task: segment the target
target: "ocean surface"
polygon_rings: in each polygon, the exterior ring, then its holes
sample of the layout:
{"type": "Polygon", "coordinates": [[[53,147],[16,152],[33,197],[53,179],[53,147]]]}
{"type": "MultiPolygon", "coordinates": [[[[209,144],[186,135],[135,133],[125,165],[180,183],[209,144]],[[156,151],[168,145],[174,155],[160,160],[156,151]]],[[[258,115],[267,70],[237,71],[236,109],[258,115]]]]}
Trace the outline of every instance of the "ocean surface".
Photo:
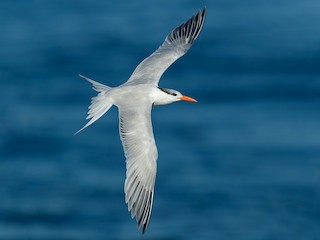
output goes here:
{"type": "Polygon", "coordinates": [[[0,4],[0,110],[0,240],[55,240],[151,239],[178,240],[192,239],[241,240],[320,240],[320,0],[255,1],[217,0],[203,1],[177,0],[151,1],[143,0],[129,1],[69,0],[65,1],[33,0],[10,1],[2,0],[0,4]],[[139,62],[155,50],[171,30],[185,21],[205,5],[207,16],[203,30],[192,48],[163,75],[160,86],[175,89],[198,100],[196,104],[181,102],[154,108],[152,118],[159,155],[154,204],[149,228],[144,236],[137,229],[135,220],[131,219],[124,201],[125,160],[118,132],[118,112],[114,107],[96,123],[77,135],[72,135],[84,125],[88,105],[95,94],[89,83],[77,76],[82,74],[110,86],[116,86],[126,81],[139,62]]]}

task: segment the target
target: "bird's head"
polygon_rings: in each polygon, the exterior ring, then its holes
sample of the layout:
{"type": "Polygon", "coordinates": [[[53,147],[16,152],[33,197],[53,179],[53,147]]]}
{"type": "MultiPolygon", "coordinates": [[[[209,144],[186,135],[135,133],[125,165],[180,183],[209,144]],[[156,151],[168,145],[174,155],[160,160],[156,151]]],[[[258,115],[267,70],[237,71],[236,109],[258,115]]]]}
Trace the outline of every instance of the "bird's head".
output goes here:
{"type": "Polygon", "coordinates": [[[162,105],[169,104],[174,102],[181,101],[197,102],[196,100],[190,97],[186,96],[185,96],[178,91],[171,89],[163,88],[159,88],[160,91],[154,103],[156,105],[162,105]]]}

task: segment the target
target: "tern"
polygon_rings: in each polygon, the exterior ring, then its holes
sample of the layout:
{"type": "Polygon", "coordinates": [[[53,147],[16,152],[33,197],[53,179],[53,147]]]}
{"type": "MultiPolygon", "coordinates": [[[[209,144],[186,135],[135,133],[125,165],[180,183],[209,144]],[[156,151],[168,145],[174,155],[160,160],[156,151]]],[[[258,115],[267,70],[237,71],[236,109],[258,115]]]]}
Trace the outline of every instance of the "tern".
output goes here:
{"type": "Polygon", "coordinates": [[[166,69],[189,50],[198,36],[203,26],[206,13],[206,7],[199,11],[187,21],[169,33],[160,47],[138,65],[127,82],[117,87],[110,87],[95,81],[82,75],[78,75],[93,84],[93,89],[99,93],[92,99],[87,118],[91,120],[83,127],[76,134],[95,122],[110,109],[112,105],[117,106],[119,111],[119,132],[123,147],[126,160],[126,177],[124,186],[125,200],[132,218],[136,218],[139,230],[142,225],[142,232],[144,234],[149,224],[153,202],[155,181],[156,177],[158,153],[153,133],[151,118],[152,105],[164,105],[183,100],[183,101],[196,102],[193,98],[186,96],[175,90],[159,87],[158,82],[166,69]]]}

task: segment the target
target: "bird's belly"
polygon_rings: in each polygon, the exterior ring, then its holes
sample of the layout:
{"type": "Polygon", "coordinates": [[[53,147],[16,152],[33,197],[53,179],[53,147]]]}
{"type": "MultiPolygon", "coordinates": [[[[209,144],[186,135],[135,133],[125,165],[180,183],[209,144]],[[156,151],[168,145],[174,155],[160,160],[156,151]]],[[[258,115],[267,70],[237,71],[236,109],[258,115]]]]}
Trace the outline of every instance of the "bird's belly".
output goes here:
{"type": "Polygon", "coordinates": [[[143,102],[150,102],[150,104],[152,104],[154,100],[153,99],[153,94],[155,87],[151,86],[148,84],[141,84],[137,85],[133,85],[135,86],[128,85],[128,86],[124,85],[118,86],[120,87],[113,88],[112,94],[112,98],[115,106],[119,107],[126,106],[126,107],[131,106],[135,106],[139,105],[143,102]]]}

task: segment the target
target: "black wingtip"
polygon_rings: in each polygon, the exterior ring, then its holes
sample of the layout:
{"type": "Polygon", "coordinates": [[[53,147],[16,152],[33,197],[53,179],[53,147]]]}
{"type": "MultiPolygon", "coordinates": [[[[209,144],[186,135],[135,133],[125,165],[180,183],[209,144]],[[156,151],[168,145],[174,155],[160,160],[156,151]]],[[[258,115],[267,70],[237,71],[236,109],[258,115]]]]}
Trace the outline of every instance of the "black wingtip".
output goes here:
{"type": "Polygon", "coordinates": [[[177,41],[179,39],[184,38],[186,44],[193,44],[193,42],[197,39],[198,35],[199,35],[204,23],[206,12],[206,7],[205,7],[201,10],[200,10],[188,20],[175,29],[167,36],[167,40],[172,43],[173,42],[177,41]]]}
{"type": "Polygon", "coordinates": [[[196,15],[195,15],[188,21],[186,23],[187,25],[190,21],[192,24],[192,20],[194,19],[196,20],[196,24],[197,28],[195,29],[195,33],[194,33],[192,41],[196,40],[196,39],[200,33],[204,24],[206,13],[206,7],[203,7],[203,9],[198,11],[196,15]]]}
{"type": "Polygon", "coordinates": [[[145,224],[143,225],[142,234],[145,234],[147,227],[147,225],[145,224]]]}
{"type": "Polygon", "coordinates": [[[202,10],[202,14],[201,14],[203,18],[205,17],[206,13],[206,6],[204,6],[202,10]]]}

